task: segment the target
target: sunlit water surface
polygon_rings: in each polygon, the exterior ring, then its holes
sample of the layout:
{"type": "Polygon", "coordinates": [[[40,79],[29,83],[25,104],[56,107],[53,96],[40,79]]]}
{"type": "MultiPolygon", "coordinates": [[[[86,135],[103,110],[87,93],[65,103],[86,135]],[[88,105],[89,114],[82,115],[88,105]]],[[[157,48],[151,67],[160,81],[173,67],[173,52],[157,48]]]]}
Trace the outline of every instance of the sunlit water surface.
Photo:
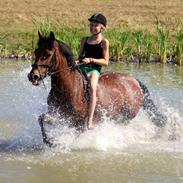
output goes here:
{"type": "Polygon", "coordinates": [[[43,144],[39,125],[37,119],[40,114],[46,111],[46,100],[50,87],[50,79],[45,80],[46,90],[42,85],[38,87],[32,86],[27,78],[27,74],[30,70],[30,65],[27,63],[9,61],[11,62],[0,62],[0,183],[63,183],[68,182],[93,183],[115,183],[119,182],[130,183],[175,183],[183,182],[183,68],[171,65],[165,66],[157,64],[152,65],[120,64],[111,64],[107,69],[123,72],[128,72],[146,84],[156,105],[168,118],[168,124],[164,129],[160,129],[154,126],[141,109],[136,118],[132,120],[130,124],[126,126],[116,123],[104,117],[103,123],[99,125],[93,130],[79,135],[74,129],[69,129],[66,125],[60,127],[54,131],[54,135],[58,142],[58,147],[50,149],[43,144]]]}

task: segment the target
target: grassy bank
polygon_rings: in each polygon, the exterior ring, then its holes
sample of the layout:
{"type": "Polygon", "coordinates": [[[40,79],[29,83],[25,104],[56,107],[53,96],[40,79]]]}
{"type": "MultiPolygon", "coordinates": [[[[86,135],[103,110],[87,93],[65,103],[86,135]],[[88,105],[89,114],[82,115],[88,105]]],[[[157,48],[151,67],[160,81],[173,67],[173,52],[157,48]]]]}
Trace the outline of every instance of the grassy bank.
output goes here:
{"type": "MultiPolygon", "coordinates": [[[[110,52],[111,60],[117,61],[139,62],[137,63],[146,62],[158,62],[165,63],[169,62],[181,65],[183,57],[183,24],[181,21],[177,21],[174,25],[174,29],[172,29],[172,25],[168,21],[163,24],[156,16],[154,23],[154,30],[156,31],[150,32],[150,31],[141,29],[133,30],[128,26],[123,26],[116,28],[110,28],[103,34],[109,39],[110,45],[110,52]]],[[[0,33],[0,53],[2,57],[23,58],[31,58],[33,50],[35,49],[37,42],[37,35],[38,29],[43,35],[48,35],[50,31],[53,31],[58,39],[63,41],[67,43],[73,50],[75,57],[77,57],[79,51],[80,41],[81,38],[89,34],[87,25],[84,25],[76,27],[69,27],[58,23],[54,23],[47,19],[34,19],[33,23],[34,29],[30,32],[21,31],[3,32],[0,33]]]]}

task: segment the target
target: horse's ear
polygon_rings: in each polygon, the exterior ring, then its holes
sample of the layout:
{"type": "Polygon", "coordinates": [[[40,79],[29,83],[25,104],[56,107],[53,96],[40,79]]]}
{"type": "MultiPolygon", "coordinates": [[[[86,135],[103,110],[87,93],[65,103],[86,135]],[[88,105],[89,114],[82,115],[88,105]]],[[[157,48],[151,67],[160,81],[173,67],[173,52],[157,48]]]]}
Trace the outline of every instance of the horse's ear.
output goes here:
{"type": "Polygon", "coordinates": [[[39,30],[38,33],[39,39],[42,39],[43,37],[40,32],[39,30]]]}
{"type": "Polygon", "coordinates": [[[54,41],[55,40],[55,36],[53,32],[51,30],[50,35],[51,36],[49,36],[51,41],[54,41]]]}

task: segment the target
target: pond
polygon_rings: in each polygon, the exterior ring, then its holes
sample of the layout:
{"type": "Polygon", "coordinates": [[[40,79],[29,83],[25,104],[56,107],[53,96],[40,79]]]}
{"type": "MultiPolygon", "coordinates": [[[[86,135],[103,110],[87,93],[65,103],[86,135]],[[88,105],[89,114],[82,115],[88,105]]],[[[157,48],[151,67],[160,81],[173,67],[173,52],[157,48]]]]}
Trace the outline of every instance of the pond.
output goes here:
{"type": "Polygon", "coordinates": [[[168,124],[162,129],[154,126],[142,110],[139,113],[127,126],[110,121],[107,118],[92,131],[88,131],[78,136],[74,130],[66,127],[62,129],[62,133],[57,137],[60,145],[55,148],[48,148],[43,143],[40,128],[37,121],[38,116],[42,113],[46,111],[46,100],[50,87],[50,82],[49,78],[45,80],[46,90],[43,85],[37,87],[33,86],[27,79],[27,75],[31,68],[28,62],[4,61],[0,63],[0,183],[48,183],[52,182],[57,183],[75,182],[86,183],[110,183],[114,182],[143,183],[176,183],[183,182],[183,79],[183,68],[173,65],[150,64],[148,65],[126,64],[112,64],[106,69],[129,73],[145,83],[149,90],[152,98],[159,109],[163,113],[168,117],[168,124]]]}

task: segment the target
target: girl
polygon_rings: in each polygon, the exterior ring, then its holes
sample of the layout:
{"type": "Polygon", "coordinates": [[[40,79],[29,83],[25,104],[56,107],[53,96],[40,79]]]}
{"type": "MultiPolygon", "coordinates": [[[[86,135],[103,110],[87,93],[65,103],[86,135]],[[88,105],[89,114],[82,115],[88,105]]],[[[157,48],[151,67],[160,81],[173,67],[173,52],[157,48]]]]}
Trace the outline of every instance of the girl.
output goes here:
{"type": "Polygon", "coordinates": [[[90,23],[90,28],[91,36],[87,37],[84,37],[81,42],[80,53],[80,60],[81,60],[86,63],[85,64],[85,65],[80,66],[80,68],[83,74],[86,75],[89,81],[90,85],[90,97],[88,115],[87,127],[88,129],[92,129],[93,125],[93,117],[96,105],[96,93],[98,81],[100,74],[102,65],[103,66],[107,66],[109,62],[109,43],[108,41],[102,34],[106,27],[107,23],[106,17],[100,13],[98,13],[93,15],[88,19],[90,23]]]}

